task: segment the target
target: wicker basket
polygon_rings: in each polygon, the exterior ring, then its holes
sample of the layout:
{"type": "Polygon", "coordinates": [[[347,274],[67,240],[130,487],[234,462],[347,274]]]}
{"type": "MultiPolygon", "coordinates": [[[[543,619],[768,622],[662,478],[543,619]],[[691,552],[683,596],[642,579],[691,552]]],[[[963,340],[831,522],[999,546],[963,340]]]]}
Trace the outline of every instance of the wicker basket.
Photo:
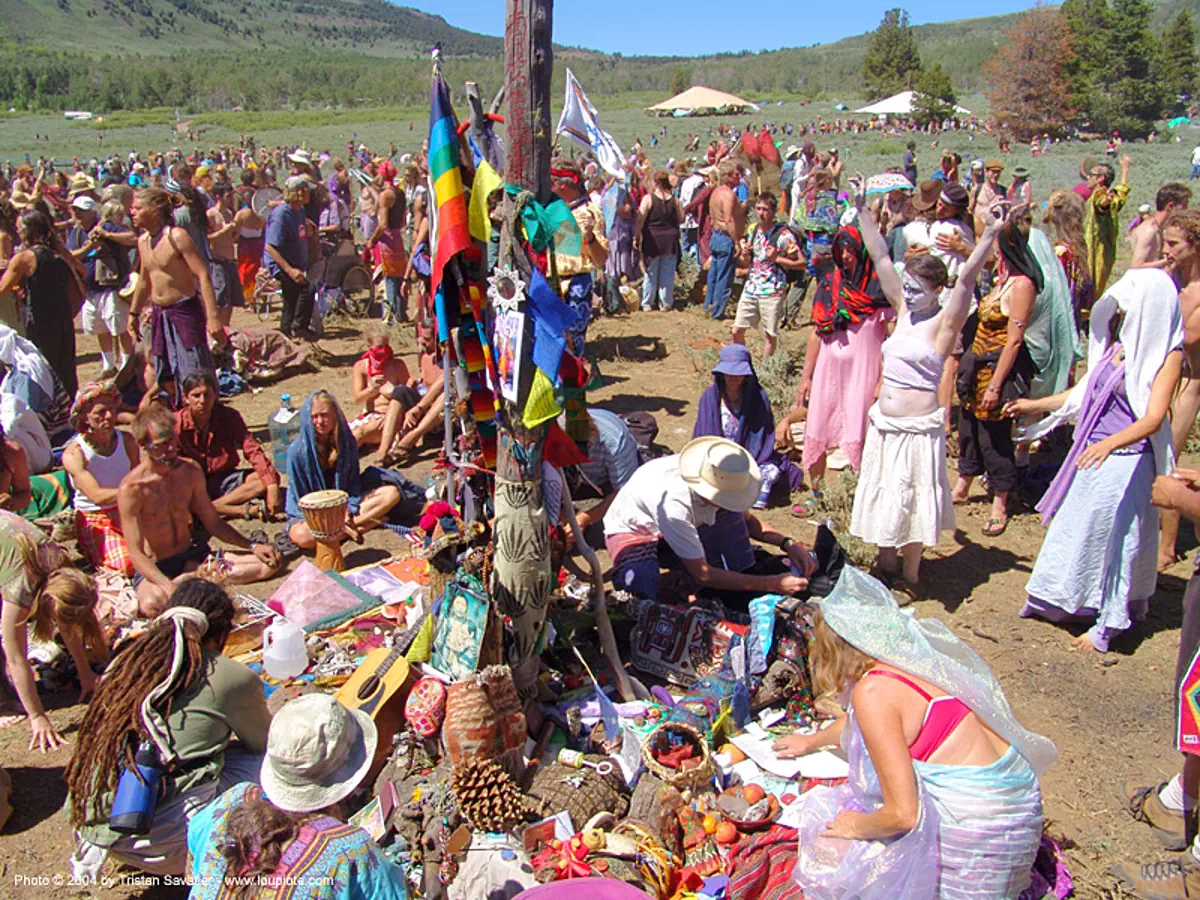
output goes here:
{"type": "Polygon", "coordinates": [[[691,726],[681,722],[668,722],[660,725],[650,732],[643,744],[642,757],[648,771],[664,782],[680,790],[697,787],[708,782],[714,777],[716,770],[707,741],[699,731],[691,726]],[[685,739],[699,750],[701,762],[697,767],[685,769],[672,769],[660,763],[654,758],[653,749],[661,745],[666,745],[668,734],[681,734],[685,739]]]}

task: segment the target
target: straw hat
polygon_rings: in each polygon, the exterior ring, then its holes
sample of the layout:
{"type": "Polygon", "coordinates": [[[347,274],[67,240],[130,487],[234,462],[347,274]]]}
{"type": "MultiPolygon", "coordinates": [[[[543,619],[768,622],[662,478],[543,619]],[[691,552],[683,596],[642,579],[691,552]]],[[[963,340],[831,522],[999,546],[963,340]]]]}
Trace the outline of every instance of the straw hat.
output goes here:
{"type": "Polygon", "coordinates": [[[720,507],[735,512],[746,512],[757,499],[761,490],[762,480],[758,464],[743,447],[724,438],[707,436],[694,439],[685,445],[679,455],[679,468],[681,476],[692,492],[720,507]]]}
{"type": "Polygon", "coordinates": [[[68,197],[71,198],[80,193],[91,192],[95,190],[95,183],[93,179],[84,173],[80,172],[75,174],[71,180],[69,190],[68,197]]]}
{"type": "Polygon", "coordinates": [[[270,726],[266,753],[260,772],[263,791],[277,808],[290,812],[310,812],[325,808],[348,796],[361,782],[371,765],[378,740],[377,730],[369,715],[357,710],[349,710],[328,694],[314,693],[289,701],[273,718],[270,726]]]}

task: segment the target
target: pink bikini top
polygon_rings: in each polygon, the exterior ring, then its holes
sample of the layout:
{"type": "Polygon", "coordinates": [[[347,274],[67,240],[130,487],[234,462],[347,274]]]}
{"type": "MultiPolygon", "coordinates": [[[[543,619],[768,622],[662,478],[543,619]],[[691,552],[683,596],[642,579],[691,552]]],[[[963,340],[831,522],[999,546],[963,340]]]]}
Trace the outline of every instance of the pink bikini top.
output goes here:
{"type": "Polygon", "coordinates": [[[933,698],[924,690],[908,678],[898,673],[884,670],[872,669],[865,674],[889,677],[905,684],[925,699],[929,704],[919,734],[909,748],[911,757],[918,761],[928,761],[929,757],[939,748],[971,711],[969,707],[956,697],[948,696],[933,698]]]}

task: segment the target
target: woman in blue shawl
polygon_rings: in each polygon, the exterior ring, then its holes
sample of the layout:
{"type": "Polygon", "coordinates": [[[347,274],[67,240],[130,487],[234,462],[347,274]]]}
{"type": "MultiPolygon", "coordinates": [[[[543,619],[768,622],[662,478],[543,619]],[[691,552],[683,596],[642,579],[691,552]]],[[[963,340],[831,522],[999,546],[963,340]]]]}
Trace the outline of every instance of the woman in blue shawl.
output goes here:
{"type": "MultiPolygon", "coordinates": [[[[764,509],[774,484],[781,474],[786,476],[791,490],[802,487],[803,474],[799,468],[775,449],[775,423],[766,392],[760,385],[751,361],[750,350],[744,345],[735,343],[723,346],[717,365],[712,369],[713,383],[701,396],[692,438],[710,436],[724,437],[742,446],[758,463],[763,480],[762,492],[753,508],[764,509]]],[[[719,565],[731,571],[743,571],[755,561],[744,516],[721,510],[714,525],[700,528],[702,542],[708,551],[709,565],[719,565]]]]}
{"type": "Polygon", "coordinates": [[[300,411],[300,433],[288,448],[287,461],[288,487],[286,505],[289,538],[301,549],[314,549],[316,542],[304,519],[298,500],[311,492],[330,489],[342,490],[348,494],[348,524],[359,533],[381,526],[404,496],[418,497],[424,493],[399,473],[370,466],[360,473],[357,445],[346,419],[335,398],[323,389],[308,396],[300,411]]]}

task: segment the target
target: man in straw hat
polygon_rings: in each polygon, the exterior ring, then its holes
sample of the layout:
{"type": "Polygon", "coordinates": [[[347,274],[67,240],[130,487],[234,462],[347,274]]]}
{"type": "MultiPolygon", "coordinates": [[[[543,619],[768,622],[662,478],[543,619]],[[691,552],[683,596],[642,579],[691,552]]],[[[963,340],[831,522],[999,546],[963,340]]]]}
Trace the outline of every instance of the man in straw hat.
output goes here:
{"type": "Polygon", "coordinates": [[[392,900],[406,900],[410,896],[403,869],[391,862],[363,828],[345,823],[344,802],[368,776],[378,742],[377,728],[368,714],[345,708],[329,695],[312,692],[286,702],[271,722],[261,772],[261,787],[248,781],[236,785],[192,818],[187,831],[195,884],[221,886],[227,877],[262,880],[262,884],[314,885],[289,894],[300,899],[327,896],[322,884],[338,884],[346,895],[392,900]],[[296,842],[300,822],[308,832],[303,844],[296,842]]]}
{"type": "Polygon", "coordinates": [[[972,215],[975,235],[983,234],[986,229],[985,214],[997,202],[1007,199],[1007,189],[998,182],[1005,167],[1003,162],[994,159],[984,162],[984,183],[971,191],[969,211],[972,215]]]}
{"type": "Polygon", "coordinates": [[[665,541],[667,565],[677,561],[700,587],[722,591],[794,594],[804,591],[818,563],[810,552],[749,513],[760,492],[762,480],[757,463],[744,448],[726,438],[698,437],[686,444],[679,454],[656,459],[642,466],[617,494],[603,520],[607,547],[612,563],[613,588],[656,600],[660,575],[660,545],[665,541]],[[728,571],[713,564],[707,559],[697,528],[714,524],[719,508],[745,515],[750,538],[782,548],[791,567],[782,574],[756,574],[728,571]]]}

